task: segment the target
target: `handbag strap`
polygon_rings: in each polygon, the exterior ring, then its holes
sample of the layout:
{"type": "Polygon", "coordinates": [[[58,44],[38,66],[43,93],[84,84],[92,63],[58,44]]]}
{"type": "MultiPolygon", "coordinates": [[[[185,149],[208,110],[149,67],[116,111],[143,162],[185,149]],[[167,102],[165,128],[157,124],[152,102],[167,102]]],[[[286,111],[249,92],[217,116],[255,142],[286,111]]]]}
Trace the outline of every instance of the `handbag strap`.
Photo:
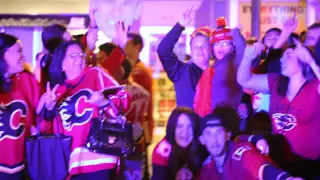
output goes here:
{"type": "MultiPolygon", "coordinates": [[[[37,125],[36,130],[37,128],[37,136],[40,137],[40,127],[42,120],[43,122],[45,111],[46,111],[46,107],[44,106],[41,111],[40,113],[40,117],[38,122],[37,125]]],[[[57,129],[58,132],[57,135],[61,135],[61,134],[58,122],[57,120],[53,119],[53,121],[56,121],[57,129]]]]}

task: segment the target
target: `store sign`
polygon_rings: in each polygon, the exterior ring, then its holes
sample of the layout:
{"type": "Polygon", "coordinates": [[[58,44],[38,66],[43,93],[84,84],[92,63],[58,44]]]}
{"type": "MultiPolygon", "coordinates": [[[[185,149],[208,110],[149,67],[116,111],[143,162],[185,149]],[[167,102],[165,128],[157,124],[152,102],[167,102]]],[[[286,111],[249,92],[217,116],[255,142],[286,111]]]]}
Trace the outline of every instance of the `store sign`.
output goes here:
{"type": "MultiPolygon", "coordinates": [[[[262,37],[268,29],[275,27],[282,29],[284,21],[290,17],[295,13],[297,14],[297,18],[299,23],[296,32],[300,33],[307,28],[306,25],[306,2],[261,2],[260,17],[260,37],[262,37]]],[[[245,36],[246,39],[251,37],[251,2],[239,2],[239,24],[241,24],[242,32],[245,36]]]]}

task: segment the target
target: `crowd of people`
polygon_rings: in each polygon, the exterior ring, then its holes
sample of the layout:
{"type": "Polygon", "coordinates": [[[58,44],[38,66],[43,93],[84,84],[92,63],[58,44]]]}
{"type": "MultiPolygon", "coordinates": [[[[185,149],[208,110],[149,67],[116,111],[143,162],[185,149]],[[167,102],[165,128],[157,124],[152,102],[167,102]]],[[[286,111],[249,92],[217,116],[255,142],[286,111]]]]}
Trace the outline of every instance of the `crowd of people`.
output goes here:
{"type": "Polygon", "coordinates": [[[284,22],[282,29],[272,28],[267,31],[263,39],[246,42],[238,28],[229,29],[224,18],[217,19],[217,26],[213,29],[206,27],[197,28],[191,35],[190,45],[191,49],[190,60],[183,62],[174,54],[174,47],[183,31],[195,18],[195,9],[189,9],[162,40],[157,51],[164,70],[175,86],[177,106],[172,112],[168,120],[165,137],[156,146],[152,154],[152,177],[149,176],[146,152],[153,135],[152,75],[139,58],[139,54],[143,48],[143,39],[139,34],[129,33],[121,21],[115,24],[116,36],[111,42],[100,45],[98,53],[94,53],[98,30],[95,18],[95,8],[89,12],[90,26],[86,34],[72,37],[65,26],[55,24],[44,28],[42,35],[42,42],[47,52],[38,54],[36,58],[36,67],[33,71],[25,62],[22,42],[15,36],[4,33],[0,33],[0,146],[2,150],[0,157],[0,180],[24,180],[29,178],[25,153],[25,139],[31,135],[60,133],[72,137],[72,142],[67,179],[77,180],[90,179],[147,179],[160,180],[169,179],[184,180],[199,179],[248,180],[252,179],[281,180],[320,179],[320,141],[317,136],[320,123],[316,106],[320,99],[320,39],[320,23],[315,23],[299,35],[294,32],[298,24],[295,15],[284,22]],[[133,125],[134,152],[126,158],[90,151],[85,146],[93,123],[100,119],[101,109],[113,118],[120,110],[133,125]],[[103,95],[104,89],[121,86],[125,88],[117,93],[117,98],[112,99],[115,106],[106,108],[105,103],[110,100],[103,95]]]}
{"type": "Polygon", "coordinates": [[[228,29],[223,18],[217,19],[217,27],[213,30],[207,27],[199,27],[191,36],[191,59],[186,63],[180,62],[173,52],[174,45],[183,31],[193,19],[195,12],[191,9],[184,13],[182,18],[163,39],[158,48],[158,53],[165,71],[175,87],[177,104],[169,118],[165,138],[157,144],[152,156],[153,174],[152,179],[228,179],[320,179],[320,154],[318,134],[319,120],[316,107],[320,96],[319,76],[320,54],[320,23],[315,23],[299,35],[294,32],[298,24],[295,15],[283,22],[283,29],[273,28],[269,29],[261,40],[245,40],[238,29],[228,29]]]}

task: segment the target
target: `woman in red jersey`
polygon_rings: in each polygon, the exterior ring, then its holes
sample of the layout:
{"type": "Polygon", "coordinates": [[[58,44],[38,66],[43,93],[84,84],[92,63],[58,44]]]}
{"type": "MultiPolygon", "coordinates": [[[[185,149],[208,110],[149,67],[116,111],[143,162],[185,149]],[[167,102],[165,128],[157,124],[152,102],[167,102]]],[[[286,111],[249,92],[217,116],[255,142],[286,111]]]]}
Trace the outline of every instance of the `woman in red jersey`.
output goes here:
{"type": "Polygon", "coordinates": [[[158,143],[154,149],[152,156],[152,170],[153,168],[152,180],[177,179],[194,179],[196,174],[200,168],[202,162],[207,155],[200,145],[198,141],[198,137],[199,121],[198,117],[191,109],[182,107],[176,107],[172,112],[168,120],[165,138],[158,143]]]}
{"type": "MultiPolygon", "coordinates": [[[[93,93],[112,86],[118,86],[118,83],[106,72],[101,68],[88,66],[85,62],[85,50],[77,41],[69,41],[61,44],[55,51],[53,55],[53,60],[50,66],[50,82],[53,89],[47,86],[46,99],[46,105],[47,110],[53,110],[57,113],[53,116],[54,121],[58,121],[59,127],[53,122],[54,132],[59,128],[60,132],[73,138],[72,147],[72,151],[70,157],[69,168],[70,178],[75,180],[80,179],[110,179],[113,171],[117,163],[118,157],[111,155],[100,154],[92,152],[84,147],[91,127],[92,121],[98,118],[99,107],[90,99],[93,93]]],[[[120,104],[124,105],[127,99],[126,93],[121,91],[118,95],[121,97],[120,104]]]]}
{"type": "Polygon", "coordinates": [[[317,107],[320,100],[320,88],[319,84],[320,76],[320,70],[309,50],[301,45],[298,41],[295,41],[296,44],[288,47],[285,51],[281,59],[281,74],[267,74],[261,75],[251,74],[250,67],[252,60],[255,59],[261,50],[261,42],[246,48],[244,58],[239,68],[237,80],[245,88],[252,89],[261,92],[270,93],[270,115],[272,119],[273,133],[283,136],[287,142],[290,152],[286,152],[283,157],[285,162],[281,165],[286,168],[294,174],[303,173],[311,176],[317,173],[316,169],[320,168],[319,164],[320,152],[320,141],[319,137],[320,117],[320,112],[317,107]],[[301,159],[306,160],[311,160],[309,164],[302,163],[301,159]]]}
{"type": "Polygon", "coordinates": [[[30,72],[25,71],[24,66],[24,56],[22,52],[22,43],[15,37],[8,34],[0,34],[0,147],[1,151],[0,156],[0,180],[20,180],[25,179],[23,171],[25,167],[24,160],[24,142],[26,137],[29,136],[34,128],[36,117],[35,111],[40,95],[40,89],[36,79],[30,72]]]}

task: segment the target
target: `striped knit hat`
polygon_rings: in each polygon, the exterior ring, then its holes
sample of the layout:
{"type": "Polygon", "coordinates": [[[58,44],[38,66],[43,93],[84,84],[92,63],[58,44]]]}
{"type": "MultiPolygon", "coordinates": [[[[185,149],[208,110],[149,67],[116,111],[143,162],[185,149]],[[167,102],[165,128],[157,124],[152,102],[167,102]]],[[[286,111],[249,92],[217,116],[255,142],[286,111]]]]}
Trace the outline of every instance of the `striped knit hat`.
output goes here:
{"type": "Polygon", "coordinates": [[[209,26],[202,26],[204,27],[200,27],[194,30],[194,32],[190,35],[191,37],[192,38],[196,36],[197,34],[201,34],[205,36],[210,37],[212,30],[209,26]]]}
{"type": "Polygon", "coordinates": [[[221,17],[216,20],[217,28],[211,34],[210,39],[210,43],[212,44],[220,41],[227,40],[233,40],[232,36],[231,35],[231,30],[228,28],[226,28],[226,21],[224,17],[221,17]]]}

